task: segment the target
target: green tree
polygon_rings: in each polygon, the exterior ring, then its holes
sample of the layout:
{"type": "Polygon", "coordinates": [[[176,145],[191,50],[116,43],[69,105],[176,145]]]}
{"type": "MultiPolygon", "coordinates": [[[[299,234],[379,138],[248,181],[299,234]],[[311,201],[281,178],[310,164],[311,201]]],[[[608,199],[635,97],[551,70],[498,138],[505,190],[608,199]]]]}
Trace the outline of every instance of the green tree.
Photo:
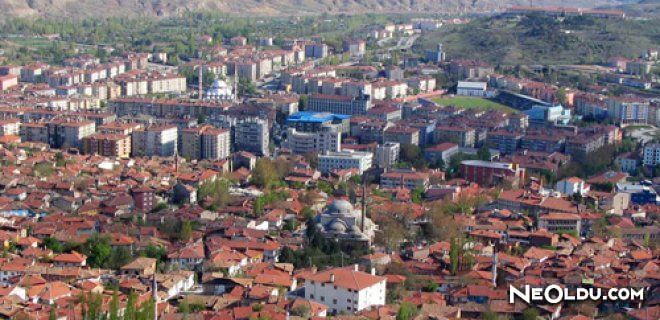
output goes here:
{"type": "Polygon", "coordinates": [[[95,268],[107,268],[110,257],[112,253],[112,248],[110,245],[109,237],[103,236],[95,235],[87,239],[87,240],[83,246],[83,252],[89,256],[87,261],[89,265],[95,268]]]}
{"type": "Polygon", "coordinates": [[[421,153],[419,146],[411,144],[402,144],[401,147],[400,155],[403,161],[408,162],[414,162],[420,157],[421,153]]]}
{"type": "Polygon", "coordinates": [[[412,202],[417,203],[421,203],[425,191],[423,187],[418,187],[414,189],[413,189],[411,193],[412,202]]]}
{"type": "Polygon", "coordinates": [[[402,302],[396,315],[396,320],[412,320],[415,316],[417,314],[417,310],[416,306],[409,302],[402,302]]]}
{"type": "Polygon", "coordinates": [[[262,158],[257,161],[254,169],[252,173],[252,177],[251,182],[256,185],[262,188],[270,188],[274,183],[278,181],[278,173],[274,164],[273,161],[267,158],[262,158]]]}
{"type": "Polygon", "coordinates": [[[185,242],[189,242],[192,238],[192,233],[193,231],[191,222],[187,220],[184,220],[181,225],[181,229],[179,233],[179,240],[185,242]]]}
{"type": "Polygon", "coordinates": [[[49,315],[48,319],[51,320],[57,320],[57,305],[53,303],[51,304],[50,305],[49,315]]]}
{"type": "Polygon", "coordinates": [[[540,315],[537,309],[532,307],[531,307],[524,310],[522,316],[522,320],[536,320],[539,316],[540,315]]]}
{"type": "Polygon", "coordinates": [[[488,147],[487,146],[483,146],[477,150],[477,158],[480,160],[486,161],[490,161],[491,159],[491,154],[488,147]]]}
{"type": "Polygon", "coordinates": [[[481,319],[484,320],[498,320],[498,314],[492,311],[487,311],[483,313],[482,314],[481,319]]]}
{"type": "Polygon", "coordinates": [[[123,317],[123,320],[135,320],[136,318],[136,302],[137,298],[135,293],[134,292],[130,292],[127,299],[126,306],[123,317]]]}
{"type": "Polygon", "coordinates": [[[119,303],[118,292],[115,290],[113,293],[113,295],[109,305],[109,314],[108,319],[111,320],[119,320],[119,303]]]}
{"type": "Polygon", "coordinates": [[[456,275],[458,271],[459,266],[460,252],[460,244],[458,243],[456,238],[452,238],[450,244],[450,253],[449,251],[450,259],[450,271],[452,275],[456,275]]]}

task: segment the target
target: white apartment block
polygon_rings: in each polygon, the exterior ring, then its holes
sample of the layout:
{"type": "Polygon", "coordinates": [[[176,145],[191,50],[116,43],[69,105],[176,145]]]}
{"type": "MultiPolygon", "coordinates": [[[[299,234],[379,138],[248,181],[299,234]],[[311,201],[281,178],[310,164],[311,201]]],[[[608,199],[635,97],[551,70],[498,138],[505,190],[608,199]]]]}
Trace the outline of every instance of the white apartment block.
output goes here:
{"type": "Polygon", "coordinates": [[[6,120],[1,120],[0,123],[0,136],[13,135],[19,135],[20,131],[20,124],[21,126],[20,120],[16,119],[8,119],[6,120]]]}
{"type": "Polygon", "coordinates": [[[377,306],[381,306],[385,304],[386,291],[386,278],[375,275],[373,269],[371,273],[367,273],[358,271],[357,265],[348,267],[331,269],[306,276],[304,287],[306,299],[315,301],[328,306],[330,311],[335,314],[343,312],[348,313],[354,313],[377,306]]]}
{"type": "Polygon", "coordinates": [[[234,144],[236,149],[240,151],[248,151],[263,156],[269,156],[269,129],[268,120],[257,118],[248,118],[237,121],[234,130],[234,144]]]}
{"type": "Polygon", "coordinates": [[[660,143],[653,143],[655,144],[650,144],[644,147],[643,158],[643,164],[646,166],[655,166],[659,164],[660,164],[660,143]]]}
{"type": "Polygon", "coordinates": [[[287,141],[286,146],[295,154],[319,153],[330,152],[339,152],[341,148],[341,130],[338,125],[330,124],[324,124],[318,132],[300,132],[293,128],[289,128],[287,134],[287,141]]]}
{"type": "Polygon", "coordinates": [[[345,150],[338,152],[329,152],[319,155],[319,171],[325,174],[329,173],[334,170],[347,169],[357,169],[359,174],[361,174],[372,166],[373,160],[373,153],[369,152],[359,152],[351,150],[345,150]]]}
{"type": "Polygon", "coordinates": [[[388,142],[377,146],[376,150],[375,161],[376,166],[380,168],[389,168],[395,165],[399,160],[400,148],[400,144],[395,142],[388,142]]]}
{"type": "Polygon", "coordinates": [[[153,156],[170,157],[175,155],[177,151],[178,129],[175,125],[170,126],[154,126],[146,129],[134,131],[132,139],[132,151],[134,156],[153,156]]]}

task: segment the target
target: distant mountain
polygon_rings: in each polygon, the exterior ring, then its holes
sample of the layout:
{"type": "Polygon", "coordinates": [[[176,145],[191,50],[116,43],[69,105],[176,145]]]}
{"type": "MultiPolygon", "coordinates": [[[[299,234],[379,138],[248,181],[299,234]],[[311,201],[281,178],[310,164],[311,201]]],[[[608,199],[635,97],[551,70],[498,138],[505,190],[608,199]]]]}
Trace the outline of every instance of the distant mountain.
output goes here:
{"type": "MultiPolygon", "coordinates": [[[[136,17],[143,16],[167,16],[178,15],[188,11],[217,11],[249,15],[280,15],[303,14],[340,13],[388,12],[480,12],[503,9],[511,5],[529,5],[532,0],[0,0],[0,8],[1,16],[36,17],[65,17],[63,18],[122,16],[136,17]]],[[[602,6],[613,6],[630,3],[630,0],[575,0],[570,2],[571,6],[587,7],[602,6]]],[[[535,0],[533,5],[567,5],[565,0],[535,0]]]]}

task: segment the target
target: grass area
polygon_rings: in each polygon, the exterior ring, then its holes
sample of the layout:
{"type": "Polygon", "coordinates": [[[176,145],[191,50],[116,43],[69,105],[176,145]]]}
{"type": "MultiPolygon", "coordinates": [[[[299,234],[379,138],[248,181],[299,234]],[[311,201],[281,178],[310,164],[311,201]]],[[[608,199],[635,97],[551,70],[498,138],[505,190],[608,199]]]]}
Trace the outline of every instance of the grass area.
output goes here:
{"type": "Polygon", "coordinates": [[[51,47],[54,43],[50,40],[45,38],[25,37],[19,37],[15,38],[10,38],[6,40],[18,46],[23,46],[31,48],[44,48],[51,47]]]}
{"type": "Polygon", "coordinates": [[[628,19],[624,20],[602,19],[587,17],[572,17],[560,20],[538,16],[529,16],[518,19],[499,17],[480,18],[463,25],[451,25],[424,35],[417,42],[415,48],[421,52],[435,47],[438,43],[442,43],[449,59],[461,58],[482,60],[495,64],[515,65],[520,64],[585,64],[604,63],[609,57],[620,56],[631,58],[638,56],[644,49],[659,47],[660,19],[656,18],[644,21],[628,19]]]}
{"type": "Polygon", "coordinates": [[[453,96],[449,97],[445,97],[435,98],[431,100],[441,105],[449,105],[461,108],[467,108],[485,110],[494,109],[509,113],[515,113],[518,111],[508,106],[487,99],[475,97],[457,96],[453,96]]]}

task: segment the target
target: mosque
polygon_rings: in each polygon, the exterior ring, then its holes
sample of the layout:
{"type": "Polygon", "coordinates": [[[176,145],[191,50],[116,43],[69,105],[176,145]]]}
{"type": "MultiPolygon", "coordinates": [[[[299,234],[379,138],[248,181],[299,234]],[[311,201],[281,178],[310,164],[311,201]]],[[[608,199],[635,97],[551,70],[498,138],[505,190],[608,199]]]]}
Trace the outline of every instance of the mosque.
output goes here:
{"type": "Polygon", "coordinates": [[[228,84],[224,81],[220,79],[215,79],[210,87],[206,91],[204,97],[206,100],[221,101],[232,102],[236,100],[236,95],[235,90],[236,88],[228,84]]]}
{"type": "Polygon", "coordinates": [[[364,213],[360,210],[354,208],[352,204],[348,201],[343,199],[337,199],[330,204],[323,213],[317,215],[315,219],[316,227],[324,238],[336,240],[343,245],[348,244],[348,245],[369,246],[374,237],[377,226],[368,218],[363,216],[364,213]]]}

